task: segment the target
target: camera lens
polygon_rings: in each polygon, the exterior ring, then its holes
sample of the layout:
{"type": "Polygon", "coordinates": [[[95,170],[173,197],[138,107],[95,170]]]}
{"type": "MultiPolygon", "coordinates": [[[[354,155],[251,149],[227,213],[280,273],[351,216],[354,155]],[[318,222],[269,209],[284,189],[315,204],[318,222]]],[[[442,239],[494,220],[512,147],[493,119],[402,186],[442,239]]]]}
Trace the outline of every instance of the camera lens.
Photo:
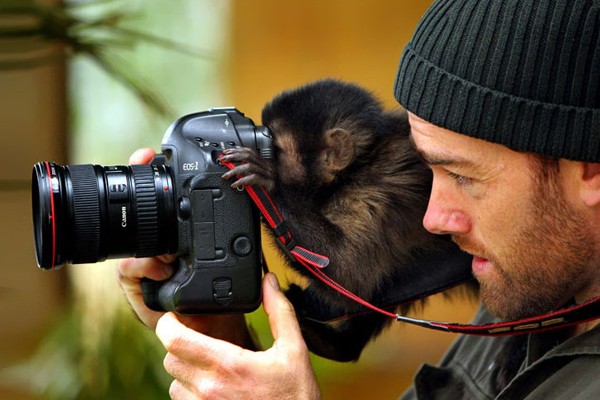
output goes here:
{"type": "Polygon", "coordinates": [[[55,269],[66,263],[91,263],[119,257],[144,257],[176,252],[177,246],[177,229],[174,202],[174,190],[169,167],[164,165],[134,165],[128,166],[70,165],[62,166],[49,162],[40,162],[34,166],[32,176],[32,200],[36,256],[38,265],[44,269],[55,269]]]}

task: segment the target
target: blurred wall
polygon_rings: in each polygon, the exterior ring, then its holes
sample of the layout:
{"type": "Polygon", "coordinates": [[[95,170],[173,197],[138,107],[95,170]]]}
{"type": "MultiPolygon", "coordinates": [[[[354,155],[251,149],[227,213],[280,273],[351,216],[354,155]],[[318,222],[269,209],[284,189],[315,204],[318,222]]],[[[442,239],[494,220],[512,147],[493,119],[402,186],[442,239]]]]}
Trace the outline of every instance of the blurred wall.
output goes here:
{"type": "MultiPolygon", "coordinates": [[[[3,150],[0,159],[0,367],[5,367],[30,355],[36,344],[57,316],[63,296],[65,281],[63,272],[45,273],[37,268],[34,254],[30,187],[31,173],[33,163],[45,160],[65,163],[65,114],[64,65],[59,62],[34,68],[0,71],[0,132],[3,150]]],[[[22,398],[0,386],[0,392],[5,399],[22,398]]]]}
{"type": "Polygon", "coordinates": [[[232,37],[229,64],[229,81],[232,98],[237,106],[259,119],[262,104],[281,90],[324,77],[334,77],[359,83],[374,91],[389,106],[396,105],[392,91],[397,66],[404,46],[412,34],[418,20],[430,4],[432,0],[416,0],[408,2],[389,0],[379,0],[367,2],[360,0],[297,0],[289,1],[263,0],[247,1],[239,0],[233,2],[231,29],[232,37]]]}
{"type": "MultiPolygon", "coordinates": [[[[227,65],[229,92],[225,97],[232,99],[232,103],[258,123],[262,105],[278,92],[319,78],[332,77],[358,83],[373,91],[388,107],[398,106],[393,97],[393,84],[402,50],[431,0],[398,1],[394,0],[363,1],[359,0],[297,0],[291,1],[269,0],[233,1],[231,26],[232,36],[229,60],[227,65]]],[[[344,366],[343,374],[328,374],[318,377],[327,399],[396,398],[409,383],[418,366],[424,362],[435,363],[453,339],[452,335],[397,324],[368,347],[359,363],[344,366]]],[[[473,312],[474,304],[463,301],[448,302],[439,296],[430,301],[424,316],[438,319],[467,321],[473,312]]],[[[289,276],[287,272],[281,270],[280,275],[289,276]]]]}

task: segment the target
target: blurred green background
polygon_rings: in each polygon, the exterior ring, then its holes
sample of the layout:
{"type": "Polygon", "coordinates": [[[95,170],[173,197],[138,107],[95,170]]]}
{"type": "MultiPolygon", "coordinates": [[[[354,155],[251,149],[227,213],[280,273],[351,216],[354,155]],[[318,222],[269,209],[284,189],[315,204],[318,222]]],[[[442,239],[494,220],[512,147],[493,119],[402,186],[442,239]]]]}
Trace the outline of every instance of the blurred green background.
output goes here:
{"type": "MultiPolygon", "coordinates": [[[[0,162],[0,353],[0,398],[8,399],[167,399],[170,379],[161,369],[164,352],[153,333],[140,325],[129,310],[115,281],[115,263],[71,266],[46,274],[35,267],[31,221],[30,178],[32,164],[45,160],[68,163],[126,164],[130,152],[142,146],[158,149],[165,130],[176,117],[212,107],[235,106],[259,124],[262,105],[280,91],[318,78],[333,77],[356,82],[374,91],[389,107],[394,107],[392,85],[401,51],[430,0],[411,1],[311,0],[174,0],[130,1],[120,0],[68,1],[0,0],[0,132],[6,150],[0,162]]],[[[325,399],[397,398],[421,362],[435,362],[454,336],[397,325],[368,347],[359,363],[341,364],[314,357],[313,362],[325,399]]],[[[439,296],[432,299],[422,316],[441,319],[467,320],[475,306],[465,301],[449,303],[439,296]]],[[[266,346],[272,341],[261,309],[248,317],[266,346]]],[[[297,278],[281,266],[274,266],[283,283],[297,278]]]]}

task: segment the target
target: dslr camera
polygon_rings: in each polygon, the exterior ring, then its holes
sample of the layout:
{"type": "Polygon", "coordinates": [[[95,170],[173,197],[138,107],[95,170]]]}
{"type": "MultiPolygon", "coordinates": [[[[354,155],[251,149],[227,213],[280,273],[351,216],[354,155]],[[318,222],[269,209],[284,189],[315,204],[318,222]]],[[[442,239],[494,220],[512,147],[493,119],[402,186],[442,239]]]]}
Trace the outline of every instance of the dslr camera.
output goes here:
{"type": "Polygon", "coordinates": [[[161,145],[162,153],[156,155],[148,165],[110,166],[90,165],[60,165],[50,162],[38,162],[32,170],[32,201],[36,257],[39,267],[48,270],[56,269],[66,263],[94,263],[108,258],[149,257],[168,253],[177,255],[176,271],[168,280],[159,282],[147,279],[142,282],[145,303],[154,310],[172,311],[185,315],[243,312],[248,312],[257,308],[261,299],[260,286],[262,261],[259,214],[250,197],[243,192],[232,188],[220,177],[227,169],[218,162],[223,149],[239,146],[255,149],[264,158],[272,158],[272,139],[267,127],[256,126],[236,108],[216,108],[178,118],[166,131],[161,145]]]}

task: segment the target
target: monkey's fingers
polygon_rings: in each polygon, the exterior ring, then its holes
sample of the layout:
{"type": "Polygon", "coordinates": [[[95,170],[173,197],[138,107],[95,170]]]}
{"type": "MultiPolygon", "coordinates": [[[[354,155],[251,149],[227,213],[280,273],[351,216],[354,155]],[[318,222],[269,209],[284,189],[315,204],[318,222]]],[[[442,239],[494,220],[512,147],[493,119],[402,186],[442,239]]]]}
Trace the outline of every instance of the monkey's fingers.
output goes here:
{"type": "Polygon", "coordinates": [[[258,155],[256,151],[245,147],[236,147],[223,150],[223,155],[222,160],[228,162],[242,162],[258,164],[262,161],[258,155]]]}
{"type": "Polygon", "coordinates": [[[262,168],[253,164],[241,164],[228,171],[222,175],[222,178],[227,179],[237,176],[247,176],[251,174],[257,174],[261,175],[262,168]]]}
{"type": "Polygon", "coordinates": [[[269,192],[272,188],[272,182],[257,174],[249,174],[249,175],[242,177],[233,183],[230,187],[236,188],[240,188],[247,185],[256,185],[265,187],[269,192]]]}
{"type": "Polygon", "coordinates": [[[251,164],[242,164],[227,172],[222,177],[225,179],[230,179],[234,177],[239,177],[231,186],[234,188],[238,188],[247,185],[256,185],[263,186],[269,190],[272,186],[272,181],[262,168],[256,166],[251,164]]]}
{"type": "MultiPolygon", "coordinates": [[[[252,173],[257,174],[262,176],[266,179],[270,179],[272,176],[272,170],[267,163],[259,162],[261,163],[246,163],[237,165],[237,166],[224,174],[223,177],[224,179],[228,179],[234,176],[246,176],[252,173]]],[[[222,160],[229,161],[224,158],[223,156],[222,160]]]]}

